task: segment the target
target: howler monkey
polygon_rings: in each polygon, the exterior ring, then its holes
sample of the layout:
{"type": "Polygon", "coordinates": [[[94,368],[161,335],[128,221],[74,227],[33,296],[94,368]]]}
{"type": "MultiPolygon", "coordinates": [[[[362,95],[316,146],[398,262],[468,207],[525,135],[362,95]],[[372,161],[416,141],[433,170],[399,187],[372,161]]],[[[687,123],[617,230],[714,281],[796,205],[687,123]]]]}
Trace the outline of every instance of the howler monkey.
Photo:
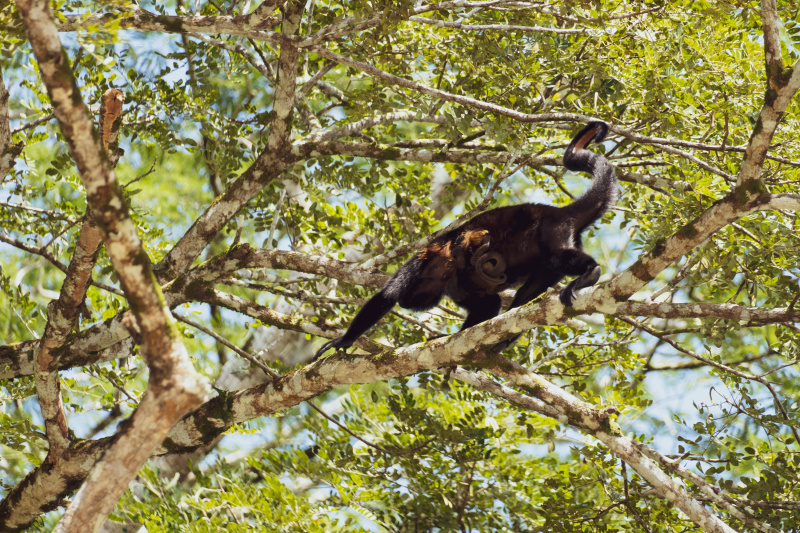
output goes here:
{"type": "MultiPolygon", "coordinates": [[[[315,359],[331,348],[347,348],[397,304],[405,308],[420,311],[434,307],[445,294],[468,312],[462,330],[496,316],[502,307],[499,292],[521,284],[509,308],[520,306],[539,296],[566,276],[578,276],[560,292],[560,300],[566,306],[572,306],[576,290],[594,285],[600,277],[601,268],[593,258],[582,251],[581,233],[604,214],[616,201],[618,193],[615,171],[604,156],[584,149],[589,143],[602,141],[608,130],[607,123],[591,122],[574,137],[563,156],[564,165],[568,170],[590,172],[593,177],[592,185],[584,194],[568,205],[560,207],[531,203],[496,208],[478,215],[461,226],[438,237],[408,261],[388,280],[383,289],[369,300],[357,314],[344,335],[325,344],[316,352],[315,359]]],[[[495,350],[500,351],[512,343],[514,339],[496,345],[495,350]]]]}

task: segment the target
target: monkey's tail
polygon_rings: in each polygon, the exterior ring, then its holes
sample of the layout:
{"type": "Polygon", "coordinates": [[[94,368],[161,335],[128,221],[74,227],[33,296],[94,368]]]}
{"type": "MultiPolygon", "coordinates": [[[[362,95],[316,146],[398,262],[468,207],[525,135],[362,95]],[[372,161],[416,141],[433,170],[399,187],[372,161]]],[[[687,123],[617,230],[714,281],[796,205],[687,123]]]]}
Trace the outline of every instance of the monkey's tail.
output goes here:
{"type": "Polygon", "coordinates": [[[616,203],[618,196],[617,178],[613,167],[603,155],[584,149],[592,142],[601,142],[605,137],[609,129],[606,123],[597,121],[590,123],[575,136],[566,150],[563,158],[565,167],[572,171],[583,171],[591,173],[593,177],[593,182],[589,189],[566,208],[574,218],[579,233],[584,229],[602,217],[609,208],[616,203]]]}

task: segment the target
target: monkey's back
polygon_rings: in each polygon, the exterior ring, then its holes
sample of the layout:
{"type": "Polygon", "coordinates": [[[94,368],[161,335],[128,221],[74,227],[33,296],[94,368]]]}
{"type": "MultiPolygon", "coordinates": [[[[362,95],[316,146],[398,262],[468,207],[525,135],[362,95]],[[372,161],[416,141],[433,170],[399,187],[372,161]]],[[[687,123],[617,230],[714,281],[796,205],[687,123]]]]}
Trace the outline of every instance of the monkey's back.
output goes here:
{"type": "MultiPolygon", "coordinates": [[[[436,241],[449,242],[451,248],[461,250],[466,257],[458,271],[458,290],[449,292],[460,292],[473,294],[494,293],[517,286],[525,281],[540,259],[540,233],[542,220],[555,213],[559,208],[542,204],[527,203],[496,208],[476,216],[460,227],[442,236],[436,241]],[[488,244],[487,248],[481,251],[485,254],[498,254],[504,263],[503,274],[506,279],[501,283],[492,283],[475,271],[475,266],[470,263],[471,255],[478,251],[475,246],[470,247],[465,244],[477,241],[488,244]]],[[[493,272],[496,278],[501,272],[493,272]]]]}

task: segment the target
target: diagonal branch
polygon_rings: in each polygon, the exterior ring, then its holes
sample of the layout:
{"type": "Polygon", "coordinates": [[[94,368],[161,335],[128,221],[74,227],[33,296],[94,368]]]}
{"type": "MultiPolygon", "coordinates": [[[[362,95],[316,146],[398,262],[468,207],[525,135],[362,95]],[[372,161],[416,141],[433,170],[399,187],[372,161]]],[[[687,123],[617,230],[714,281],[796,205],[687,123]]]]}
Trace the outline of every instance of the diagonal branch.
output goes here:
{"type": "MultiPolygon", "coordinates": [[[[655,278],[663,270],[725,226],[746,215],[762,209],[766,201],[766,197],[757,197],[741,203],[740,198],[744,195],[737,189],[708,209],[698,217],[686,225],[653,250],[642,256],[629,268],[595,291],[596,302],[622,302],[655,278]]],[[[594,308],[602,311],[601,306],[594,308]]]]}
{"type": "MultiPolygon", "coordinates": [[[[657,494],[671,502],[687,514],[690,519],[707,531],[732,531],[728,526],[708,511],[705,506],[690,494],[673,479],[667,477],[657,465],[660,461],[669,462],[661,454],[639,442],[615,432],[598,431],[594,433],[594,437],[605,443],[608,448],[633,467],[654,489],[657,494]]],[[[490,393],[525,409],[531,410],[552,418],[559,418],[558,413],[535,397],[523,394],[484,376],[479,373],[466,370],[459,367],[450,372],[453,378],[490,393]]],[[[714,502],[741,519],[744,515],[735,507],[719,498],[714,502]]],[[[748,524],[764,531],[775,533],[775,531],[751,519],[748,524]]],[[[709,485],[703,480],[702,486],[709,485]]]]}
{"type": "Polygon", "coordinates": [[[45,425],[49,448],[47,461],[56,462],[70,444],[69,430],[62,401],[57,362],[55,351],[63,345],[76,324],[100,246],[102,242],[100,232],[91,216],[86,215],[76,245],[58,300],[52,302],[48,307],[48,320],[36,354],[36,384],[37,394],[45,425]]]}
{"type": "Polygon", "coordinates": [[[763,106],[757,120],[747,146],[744,158],[738,174],[738,185],[743,185],[760,180],[764,162],[774,133],[788,105],[800,86],[800,59],[796,62],[793,68],[785,68],[781,52],[776,0],[762,0],[762,13],[765,56],[765,67],[767,83],[763,106]]]}
{"type": "MultiPolygon", "coordinates": [[[[52,302],[48,307],[48,320],[37,350],[35,363],[36,371],[35,377],[37,394],[45,425],[49,446],[47,461],[55,464],[70,444],[69,429],[61,396],[56,351],[64,345],[78,321],[102,241],[101,233],[89,209],[87,209],[70,264],[57,301],[52,302]]],[[[104,147],[110,158],[116,160],[123,96],[120,90],[111,89],[104,92],[101,108],[101,134],[104,147]]]]}
{"type": "MultiPolygon", "coordinates": [[[[155,269],[161,281],[167,281],[186,271],[207,245],[229,220],[271,181],[282,173],[295,160],[289,152],[291,148],[291,126],[294,108],[299,52],[295,46],[286,42],[281,46],[268,136],[265,150],[256,160],[192,225],[155,269]]],[[[284,9],[281,32],[286,36],[293,36],[299,28],[304,3],[294,0],[287,3],[284,9]]]]}

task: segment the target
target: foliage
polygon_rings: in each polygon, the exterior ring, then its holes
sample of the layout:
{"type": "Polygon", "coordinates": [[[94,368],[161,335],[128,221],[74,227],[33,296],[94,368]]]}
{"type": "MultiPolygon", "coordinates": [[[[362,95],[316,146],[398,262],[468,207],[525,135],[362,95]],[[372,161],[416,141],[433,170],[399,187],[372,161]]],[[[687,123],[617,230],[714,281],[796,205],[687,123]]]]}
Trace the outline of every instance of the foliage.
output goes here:
{"type": "MultiPolygon", "coordinates": [[[[646,481],[589,434],[449,378],[445,371],[334,390],[314,401],[335,423],[305,405],[239,424],[213,449],[176,474],[150,464],[127,492],[111,519],[137,521],[155,531],[586,531],[683,531],[699,527],[654,492],[646,481]]],[[[425,86],[525,113],[599,117],[637,135],[698,145],[636,142],[619,134],[602,147],[623,178],[618,208],[585,235],[584,247],[603,267],[605,282],[647,253],[654,253],[734,189],[746,147],[764,104],[765,75],[760,7],[753,2],[573,1],[555,5],[499,1],[496,8],[447,6],[409,18],[420,2],[315,2],[308,6],[298,35],[311,38],[330,26],[347,29],[319,46],[425,86]],[[380,17],[375,25],[356,31],[372,17],[380,17]]],[[[228,251],[235,242],[358,263],[410,244],[449,224],[484,199],[497,179],[523,156],[558,156],[578,122],[568,117],[529,123],[432,96],[330,61],[306,47],[300,53],[297,90],[313,81],[296,105],[291,136],[296,145],[360,120],[377,120],[293,163],[225,223],[200,260],[228,251]],[[416,118],[379,120],[390,113],[415,112],[416,118]]],[[[795,321],[728,320],[726,316],[666,318],[596,313],[534,329],[505,354],[596,407],[617,406],[622,431],[674,458],[736,499],[749,499],[747,516],[778,530],[798,532],[800,397],[800,338],[795,321]]],[[[226,33],[173,33],[124,27],[128,2],[100,3],[78,0],[53,3],[64,25],[68,14],[109,15],[111,22],[61,32],[84,101],[95,109],[105,89],[120,88],[125,94],[121,160],[116,168],[147,256],[157,265],[224,190],[236,182],[268,147],[281,44],[226,33]]],[[[8,350],[43,336],[50,302],[59,294],[86,208],[85,193],[53,112],[14,8],[0,7],[2,76],[9,89],[12,138],[26,145],[16,165],[0,182],[0,334],[8,350]]],[[[797,211],[757,211],[725,226],[645,286],[632,300],[679,304],[727,304],[755,309],[793,309],[798,300],[800,241],[797,211]]],[[[303,320],[345,326],[375,288],[306,271],[237,272],[209,286],[303,320]]],[[[147,387],[147,367],[134,351],[124,357],[61,371],[62,395],[72,430],[79,439],[111,435],[134,410],[147,387]]],[[[280,326],[192,295],[173,310],[251,353],[260,351],[272,370],[284,373],[306,362],[321,340],[309,334],[279,337],[280,326]]],[[[32,377],[19,375],[0,381],[0,493],[3,497],[43,460],[48,450],[32,377]]],[[[564,205],[588,184],[551,161],[523,166],[502,182],[491,207],[530,201],[564,205]]],[[[181,323],[185,344],[198,370],[216,381],[220,392],[242,388],[262,372],[208,335],[181,323]]],[[[794,97],[776,131],[761,179],[766,192],[795,195],[800,182],[799,101],[794,97]]],[[[451,301],[418,317],[397,308],[370,335],[386,344],[404,346],[456,332],[461,322],[451,301]]],[[[107,255],[101,250],[75,335],[120,317],[127,300],[101,286],[120,286],[107,255]]],[[[783,0],[777,8],[783,57],[789,66],[800,57],[800,12],[783,0]]],[[[151,13],[210,16],[239,13],[240,2],[187,4],[140,2],[151,13]]],[[[732,528],[749,530],[739,517],[714,509],[732,528]]],[[[63,510],[44,516],[33,529],[50,529],[63,510]]],[[[408,253],[379,266],[389,274],[408,258],[408,253]]],[[[9,363],[0,346],[0,370],[9,363]]]]}

